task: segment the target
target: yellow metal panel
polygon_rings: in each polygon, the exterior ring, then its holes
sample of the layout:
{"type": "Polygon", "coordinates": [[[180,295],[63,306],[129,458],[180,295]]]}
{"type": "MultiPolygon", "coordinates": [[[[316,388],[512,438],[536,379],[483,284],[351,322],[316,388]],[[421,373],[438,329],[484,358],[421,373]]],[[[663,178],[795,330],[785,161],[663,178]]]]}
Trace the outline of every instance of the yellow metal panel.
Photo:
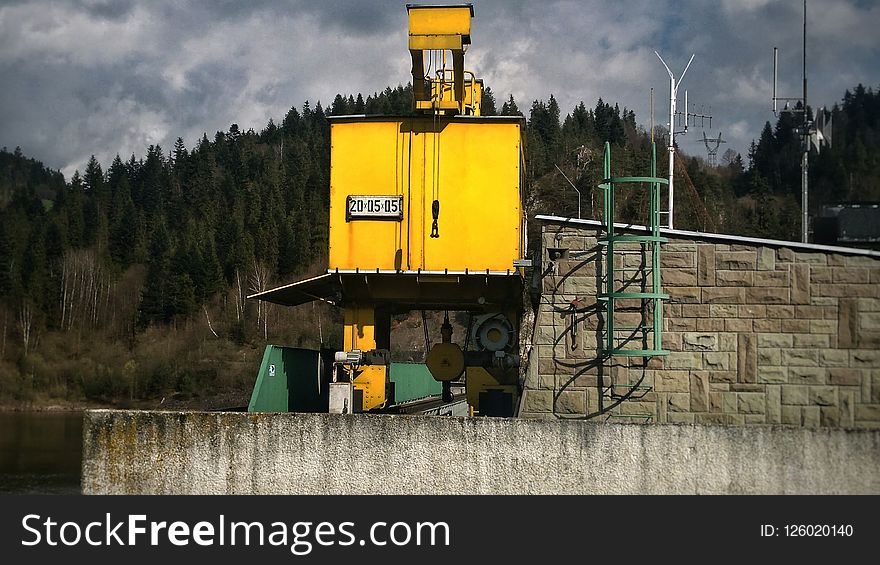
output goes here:
{"type": "MultiPolygon", "coordinates": [[[[355,306],[344,309],[344,350],[349,351],[356,349],[367,351],[376,349],[375,332],[375,313],[372,306],[364,307],[355,306]]],[[[387,368],[383,366],[362,366],[353,371],[351,375],[353,388],[362,392],[363,402],[363,410],[367,411],[385,407],[387,400],[387,368]]]]}
{"type": "Polygon", "coordinates": [[[521,210],[520,201],[520,131],[518,123],[505,123],[454,121],[445,126],[436,150],[439,154],[440,172],[432,185],[433,193],[426,199],[431,203],[435,194],[440,203],[439,238],[426,238],[424,268],[429,270],[458,269],[504,271],[513,269],[513,261],[520,257],[521,210]]]}
{"type": "Polygon", "coordinates": [[[409,35],[470,35],[471,28],[472,8],[468,6],[451,6],[447,7],[431,6],[413,6],[408,7],[409,29],[409,35]]]}
{"type": "Polygon", "coordinates": [[[346,198],[350,195],[392,195],[403,194],[400,179],[402,167],[399,143],[402,139],[397,121],[367,121],[361,122],[331,124],[331,146],[329,264],[331,268],[341,268],[395,269],[395,256],[399,247],[401,222],[390,220],[364,221],[346,221],[346,198]]]}
{"type": "Polygon", "coordinates": [[[362,391],[363,404],[362,408],[365,411],[384,408],[387,403],[387,367],[383,366],[365,366],[358,369],[352,382],[354,389],[362,391]]]}
{"type": "Polygon", "coordinates": [[[517,396],[517,387],[515,383],[516,376],[515,372],[498,373],[498,378],[483,367],[467,367],[465,373],[466,377],[466,398],[468,403],[475,411],[479,412],[480,408],[479,403],[479,396],[481,392],[489,390],[498,390],[512,394],[514,404],[517,396]]]}
{"type": "Polygon", "coordinates": [[[483,84],[482,81],[474,80],[469,81],[465,81],[465,106],[471,108],[474,115],[478,116],[481,115],[482,89],[483,84]]]}
{"type": "Polygon", "coordinates": [[[414,51],[441,50],[462,50],[464,46],[462,35],[411,35],[409,38],[408,48],[414,51]]]}
{"type": "Polygon", "coordinates": [[[368,351],[376,348],[375,333],[375,317],[373,307],[349,307],[344,310],[344,349],[348,351],[359,349],[363,351],[368,351]]]}
{"type": "Polygon", "coordinates": [[[521,257],[522,212],[520,202],[521,121],[426,117],[337,121],[331,125],[330,269],[360,269],[513,271],[513,261],[521,257]],[[403,195],[404,211],[403,220],[364,220],[346,221],[346,198],[350,195],[397,195],[403,195]],[[431,238],[432,203],[435,198],[440,201],[439,238],[431,238]]]}

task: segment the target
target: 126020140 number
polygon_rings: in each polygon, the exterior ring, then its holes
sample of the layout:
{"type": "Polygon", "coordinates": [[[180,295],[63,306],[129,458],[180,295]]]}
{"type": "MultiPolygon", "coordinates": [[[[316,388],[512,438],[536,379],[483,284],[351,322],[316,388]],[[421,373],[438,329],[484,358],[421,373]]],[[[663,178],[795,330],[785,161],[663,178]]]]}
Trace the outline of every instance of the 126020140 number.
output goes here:
{"type": "Polygon", "coordinates": [[[784,529],[786,537],[851,537],[853,534],[853,526],[849,524],[785,524],[784,529]]]}

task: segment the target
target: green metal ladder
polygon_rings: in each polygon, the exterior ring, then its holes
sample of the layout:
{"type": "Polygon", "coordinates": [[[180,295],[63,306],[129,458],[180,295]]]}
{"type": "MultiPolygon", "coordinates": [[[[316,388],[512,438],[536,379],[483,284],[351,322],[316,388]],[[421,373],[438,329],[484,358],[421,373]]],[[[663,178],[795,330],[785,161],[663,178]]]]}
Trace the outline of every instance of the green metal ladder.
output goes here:
{"type": "Polygon", "coordinates": [[[619,356],[644,358],[669,355],[669,351],[662,348],[663,301],[668,299],[670,295],[662,293],[660,251],[661,244],[669,241],[660,235],[660,185],[668,185],[668,180],[656,176],[656,147],[652,142],[650,177],[613,177],[611,173],[611,145],[606,141],[604,149],[604,177],[599,186],[603,191],[603,226],[605,235],[597,242],[605,248],[602,288],[597,297],[604,304],[605,328],[603,336],[602,352],[605,357],[619,356]],[[648,186],[650,200],[646,234],[620,233],[615,225],[615,191],[619,185],[648,186]],[[626,311],[639,313],[640,322],[636,325],[622,326],[616,323],[615,316],[626,311]],[[637,268],[627,264],[626,259],[635,255],[641,263],[637,268]],[[627,290],[635,282],[639,282],[639,291],[635,292],[627,290]],[[618,272],[623,275],[619,288],[615,278],[618,272]],[[618,257],[622,263],[619,268],[614,265],[618,257]],[[633,273],[632,279],[626,280],[626,273],[633,273]],[[642,274],[642,281],[637,281],[638,274],[642,274]],[[639,306],[624,306],[634,302],[639,306]],[[650,256],[650,265],[645,264],[650,256]]]}

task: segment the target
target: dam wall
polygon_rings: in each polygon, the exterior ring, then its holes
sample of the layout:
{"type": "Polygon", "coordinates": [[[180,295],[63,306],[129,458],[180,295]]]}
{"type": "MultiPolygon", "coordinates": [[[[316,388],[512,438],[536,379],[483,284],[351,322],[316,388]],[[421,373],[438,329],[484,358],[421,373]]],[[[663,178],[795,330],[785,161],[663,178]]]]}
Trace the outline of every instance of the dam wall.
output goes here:
{"type": "Polygon", "coordinates": [[[880,430],[865,430],[763,426],[665,425],[597,423],[586,421],[379,415],[342,415],[285,413],[177,412],[97,410],[85,413],[82,487],[85,494],[855,494],[880,494],[880,430]]]}

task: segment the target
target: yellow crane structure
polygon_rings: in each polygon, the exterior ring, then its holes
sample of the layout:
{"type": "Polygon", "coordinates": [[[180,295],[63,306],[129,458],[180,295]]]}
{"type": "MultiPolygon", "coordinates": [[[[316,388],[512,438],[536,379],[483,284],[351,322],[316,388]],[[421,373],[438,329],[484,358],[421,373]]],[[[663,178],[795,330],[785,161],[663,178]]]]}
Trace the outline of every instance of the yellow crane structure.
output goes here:
{"type": "MultiPolygon", "coordinates": [[[[291,306],[318,300],[330,301],[344,309],[344,349],[317,364],[317,381],[327,380],[326,409],[332,412],[383,411],[395,404],[389,372],[394,371],[390,356],[392,315],[418,310],[447,311],[440,339],[428,352],[425,364],[436,381],[463,383],[472,414],[514,416],[518,400],[518,331],[522,308],[523,267],[526,238],[522,201],[524,166],[523,118],[519,116],[481,116],[482,81],[464,68],[464,57],[471,40],[472,4],[449,5],[407,5],[409,27],[408,46],[412,59],[413,113],[405,116],[330,116],[330,148],[329,263],[325,274],[255,294],[251,298],[291,306]],[[466,351],[452,340],[453,327],[448,322],[449,311],[467,311],[471,318],[466,351]]],[[[271,384],[267,371],[277,374],[267,351],[250,407],[255,412],[279,407],[272,397],[297,395],[291,375],[286,388],[271,384]]],[[[296,409],[297,403],[291,400],[281,408],[296,409]]],[[[323,410],[323,399],[308,406],[323,410]]],[[[299,367],[287,367],[288,373],[299,373],[299,367]]],[[[306,393],[321,399],[323,391],[306,393]]]]}

